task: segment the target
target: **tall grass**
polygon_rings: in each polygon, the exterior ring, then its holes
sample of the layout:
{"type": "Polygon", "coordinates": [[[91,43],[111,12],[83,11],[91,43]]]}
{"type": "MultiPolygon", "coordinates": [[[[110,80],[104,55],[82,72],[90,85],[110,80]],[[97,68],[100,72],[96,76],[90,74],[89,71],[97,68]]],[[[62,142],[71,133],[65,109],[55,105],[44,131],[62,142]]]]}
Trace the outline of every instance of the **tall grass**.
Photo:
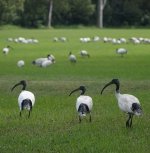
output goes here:
{"type": "Polygon", "coordinates": [[[150,52],[150,44],[144,44],[136,45],[130,44],[118,45],[106,44],[102,42],[80,43],[79,40],[80,37],[92,37],[97,35],[102,38],[105,36],[118,38],[123,37],[127,38],[136,37],[149,37],[149,30],[128,29],[106,29],[102,30],[91,28],[93,29],[62,29],[40,30],[16,29],[6,29],[0,30],[0,35],[1,49],[8,44],[15,48],[6,56],[0,53],[0,143],[0,152],[5,153],[18,153],[22,152],[35,153],[39,152],[42,153],[78,153],[76,152],[91,153],[99,152],[106,153],[125,153],[129,152],[140,153],[149,153],[150,137],[149,131],[150,129],[150,115],[149,111],[150,105],[149,101],[150,99],[149,93],[150,87],[150,64],[149,60],[150,52]],[[127,116],[118,109],[117,103],[113,94],[114,87],[109,87],[105,92],[103,96],[100,95],[100,91],[105,83],[113,78],[119,78],[121,83],[121,93],[129,93],[137,96],[141,102],[144,113],[142,117],[137,117],[133,118],[133,128],[126,130],[125,123],[127,116]],[[84,85],[88,88],[86,93],[92,97],[94,102],[94,106],[92,114],[92,123],[89,123],[88,116],[79,125],[77,113],[75,109],[75,102],[79,92],[69,97],[70,91],[81,85],[84,85]],[[27,89],[33,91],[36,97],[36,102],[30,119],[27,118],[27,112],[23,111],[22,118],[19,117],[19,111],[17,103],[17,97],[21,88],[19,87],[12,92],[9,91],[13,85],[24,78],[28,84],[27,89]],[[56,63],[46,68],[37,67],[31,64],[34,59],[45,56],[50,53],[56,57],[56,63]],[[35,38],[39,40],[39,44],[20,44],[9,42],[6,39],[10,37],[14,38],[18,37],[35,38]],[[122,58],[115,54],[115,49],[119,47],[124,47],[128,49],[128,54],[122,58]],[[68,54],[70,51],[77,56],[77,63],[74,65],[68,62],[68,54]],[[80,57],[79,52],[82,49],[88,50],[91,56],[88,60],[80,57]],[[52,41],[53,37],[60,37],[63,36],[69,40],[65,43],[52,41]],[[25,60],[25,67],[19,69],[16,64],[19,59],[25,60]]]}

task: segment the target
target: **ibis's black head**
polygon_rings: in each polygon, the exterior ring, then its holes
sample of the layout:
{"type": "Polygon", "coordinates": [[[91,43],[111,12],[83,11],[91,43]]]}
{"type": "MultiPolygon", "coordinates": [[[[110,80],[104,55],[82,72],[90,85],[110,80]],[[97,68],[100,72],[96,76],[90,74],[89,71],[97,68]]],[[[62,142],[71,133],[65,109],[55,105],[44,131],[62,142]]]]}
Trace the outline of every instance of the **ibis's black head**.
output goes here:
{"type": "Polygon", "coordinates": [[[116,86],[116,92],[119,92],[119,88],[120,84],[118,79],[112,79],[110,82],[105,85],[101,91],[101,95],[102,94],[105,88],[112,84],[115,84],[116,86]]]}
{"type": "Polygon", "coordinates": [[[80,87],[72,91],[71,92],[69,95],[69,96],[76,91],[81,90],[81,95],[85,95],[84,94],[86,90],[85,86],[80,86],[80,87]]]}
{"type": "Polygon", "coordinates": [[[47,56],[48,60],[51,55],[49,53],[47,56]]]}
{"type": "Polygon", "coordinates": [[[22,87],[23,85],[22,90],[25,90],[26,86],[26,81],[25,80],[21,80],[20,82],[16,84],[12,87],[11,91],[13,91],[13,89],[19,85],[22,85],[22,87]]]}

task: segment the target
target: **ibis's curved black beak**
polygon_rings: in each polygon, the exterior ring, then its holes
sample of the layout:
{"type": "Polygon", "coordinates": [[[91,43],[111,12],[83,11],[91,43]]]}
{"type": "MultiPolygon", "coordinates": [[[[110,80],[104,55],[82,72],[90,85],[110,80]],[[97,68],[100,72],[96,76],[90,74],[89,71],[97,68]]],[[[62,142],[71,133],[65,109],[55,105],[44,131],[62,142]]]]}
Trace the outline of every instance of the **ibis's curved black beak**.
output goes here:
{"type": "Polygon", "coordinates": [[[72,91],[70,91],[72,92],[68,95],[71,96],[71,94],[81,89],[79,88],[76,89],[72,91]]]}
{"type": "Polygon", "coordinates": [[[101,91],[101,95],[102,94],[105,88],[112,84],[113,84],[112,80],[111,82],[107,83],[103,88],[101,91]]]}

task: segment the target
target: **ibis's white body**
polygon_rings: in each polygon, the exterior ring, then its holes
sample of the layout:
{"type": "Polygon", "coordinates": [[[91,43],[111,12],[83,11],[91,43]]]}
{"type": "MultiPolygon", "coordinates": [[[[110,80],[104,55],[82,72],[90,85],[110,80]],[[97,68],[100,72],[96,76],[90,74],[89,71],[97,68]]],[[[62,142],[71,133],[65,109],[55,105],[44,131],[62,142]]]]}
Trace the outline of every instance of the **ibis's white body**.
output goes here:
{"type": "Polygon", "coordinates": [[[44,61],[48,59],[46,58],[38,58],[35,60],[35,64],[38,66],[41,66],[42,62],[44,62],[44,61]]]}
{"type": "Polygon", "coordinates": [[[23,67],[25,64],[26,63],[22,60],[19,60],[17,63],[18,68],[19,67],[23,67]]]}
{"type": "Polygon", "coordinates": [[[6,47],[4,48],[3,49],[3,53],[7,55],[9,53],[9,49],[10,48],[6,47]]]}
{"type": "Polygon", "coordinates": [[[90,112],[92,110],[93,104],[92,98],[89,96],[84,95],[80,95],[77,99],[76,104],[76,110],[78,111],[80,104],[86,104],[88,107],[90,112]]]}
{"type": "Polygon", "coordinates": [[[127,40],[124,38],[120,38],[120,42],[123,43],[127,43],[127,40]]]}
{"type": "Polygon", "coordinates": [[[75,55],[71,54],[70,56],[69,54],[69,58],[70,62],[75,63],[77,60],[75,55]]]}
{"type": "Polygon", "coordinates": [[[116,50],[116,53],[122,55],[127,54],[127,50],[124,48],[120,48],[116,50]]]}
{"type": "Polygon", "coordinates": [[[62,42],[66,42],[67,40],[67,38],[65,37],[60,37],[60,41],[62,42]]]}
{"type": "Polygon", "coordinates": [[[43,61],[41,64],[42,67],[46,67],[54,63],[51,62],[53,61],[46,59],[48,60],[43,61]]]}
{"type": "Polygon", "coordinates": [[[35,65],[43,67],[48,67],[46,66],[53,64],[51,63],[55,63],[55,57],[52,55],[48,56],[50,57],[44,58],[37,58],[34,62],[35,65]]]}
{"type": "Polygon", "coordinates": [[[87,37],[82,37],[84,38],[80,38],[80,42],[85,43],[87,43],[91,41],[91,38],[87,37]]]}
{"type": "Polygon", "coordinates": [[[81,49],[80,54],[82,57],[89,56],[88,52],[86,50],[82,50],[81,49]]]}
{"type": "Polygon", "coordinates": [[[34,106],[35,101],[35,97],[33,93],[29,91],[23,90],[19,95],[18,100],[18,104],[21,111],[21,105],[23,101],[23,100],[28,99],[30,99],[32,103],[32,106],[34,106]]]}
{"type": "Polygon", "coordinates": [[[127,50],[124,48],[119,48],[119,50],[118,48],[116,52],[119,54],[123,54],[127,53],[127,50]]]}
{"type": "Polygon", "coordinates": [[[118,105],[121,110],[126,113],[132,113],[130,114],[141,115],[138,113],[134,113],[132,110],[132,104],[135,103],[139,104],[140,106],[140,103],[138,99],[134,96],[129,94],[121,94],[116,92],[115,95],[118,101],[118,105]]]}

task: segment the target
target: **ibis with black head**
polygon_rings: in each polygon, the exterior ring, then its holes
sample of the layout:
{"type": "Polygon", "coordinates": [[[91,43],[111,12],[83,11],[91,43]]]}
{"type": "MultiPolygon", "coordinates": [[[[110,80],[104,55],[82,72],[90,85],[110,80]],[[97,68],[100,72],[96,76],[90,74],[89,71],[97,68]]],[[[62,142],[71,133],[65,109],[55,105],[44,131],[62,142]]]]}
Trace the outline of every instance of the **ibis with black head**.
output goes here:
{"type": "Polygon", "coordinates": [[[110,85],[114,84],[116,86],[115,93],[116,98],[118,102],[118,105],[120,109],[121,110],[129,115],[129,116],[126,122],[126,126],[127,128],[131,128],[132,124],[132,120],[134,115],[138,116],[142,114],[142,109],[138,98],[132,95],[128,94],[121,94],[120,91],[120,83],[118,79],[112,79],[112,81],[111,81],[105,85],[101,91],[101,95],[103,93],[104,89],[110,85]]]}
{"type": "Polygon", "coordinates": [[[22,85],[22,90],[18,97],[18,103],[20,111],[20,115],[21,117],[21,112],[25,109],[29,111],[28,119],[30,116],[30,112],[31,112],[33,107],[35,103],[35,97],[33,93],[29,91],[26,90],[26,87],[27,85],[25,80],[23,80],[13,86],[11,90],[12,92],[14,89],[14,88],[20,85],[22,85]]]}
{"type": "Polygon", "coordinates": [[[93,105],[93,101],[91,97],[86,95],[84,95],[86,90],[85,86],[80,86],[80,87],[72,91],[70,91],[72,92],[68,95],[71,96],[71,94],[77,91],[81,91],[80,96],[77,98],[76,103],[76,109],[78,113],[79,117],[79,122],[81,122],[81,118],[87,115],[88,113],[89,115],[89,120],[91,123],[91,112],[93,105]]]}

